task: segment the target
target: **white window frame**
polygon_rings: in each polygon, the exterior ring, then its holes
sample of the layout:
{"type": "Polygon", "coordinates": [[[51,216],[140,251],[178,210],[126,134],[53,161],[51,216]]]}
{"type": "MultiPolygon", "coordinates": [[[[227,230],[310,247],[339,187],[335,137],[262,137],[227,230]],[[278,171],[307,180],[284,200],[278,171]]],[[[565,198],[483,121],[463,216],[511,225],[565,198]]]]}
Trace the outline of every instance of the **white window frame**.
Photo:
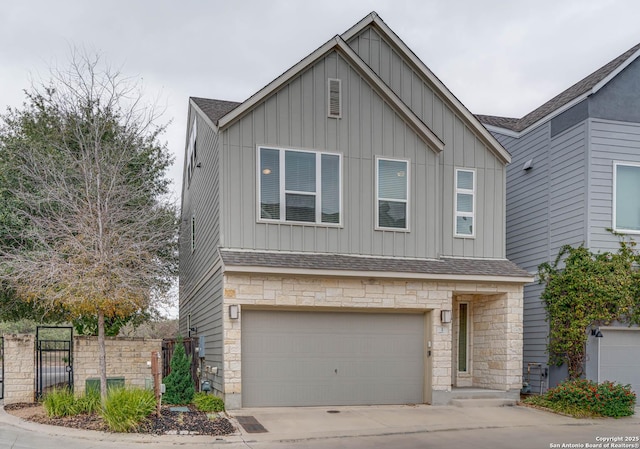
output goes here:
{"type": "Polygon", "coordinates": [[[459,238],[475,238],[477,226],[476,215],[476,194],[477,176],[476,169],[466,168],[456,168],[454,175],[454,212],[453,229],[454,237],[459,238]],[[473,222],[472,227],[472,234],[459,234],[457,231],[457,217],[471,217],[473,222]],[[466,189],[458,188],[458,172],[471,172],[473,175],[473,189],[466,189]],[[463,194],[472,195],[472,212],[464,212],[458,211],[458,194],[463,194]]]}
{"type": "Polygon", "coordinates": [[[190,186],[191,179],[196,167],[196,152],[197,126],[197,122],[196,117],[194,117],[188,143],[187,152],[187,174],[188,186],[190,186]]]}
{"type": "Polygon", "coordinates": [[[257,222],[270,223],[281,223],[312,226],[342,227],[343,219],[343,155],[340,153],[294,148],[288,148],[265,145],[258,145],[256,153],[256,174],[257,178],[256,209],[257,222]],[[267,219],[261,217],[261,166],[260,153],[262,149],[277,150],[279,153],[279,166],[280,178],[279,183],[280,219],[267,219]],[[316,155],[316,192],[304,192],[288,190],[285,189],[286,181],[285,170],[285,151],[305,153],[311,153],[316,155]],[[339,160],[338,187],[339,216],[340,218],[338,223],[334,223],[322,222],[322,168],[321,163],[322,155],[338,156],[339,160]],[[286,193],[293,194],[315,196],[315,200],[316,222],[286,220],[286,193]]]}
{"type": "Polygon", "coordinates": [[[375,161],[375,212],[375,230],[385,231],[410,232],[410,185],[411,180],[410,175],[411,162],[409,159],[393,158],[380,156],[376,156],[375,161]],[[406,200],[402,200],[390,198],[379,198],[379,162],[380,160],[395,162],[404,162],[406,165],[406,170],[405,174],[406,178],[406,200]],[[385,227],[379,226],[379,208],[380,200],[385,200],[406,203],[406,207],[405,228],[385,227]]]}
{"type": "Polygon", "coordinates": [[[617,161],[613,161],[612,201],[612,229],[616,232],[626,234],[640,234],[640,230],[636,230],[621,228],[617,226],[617,166],[623,166],[636,167],[640,170],[640,163],[633,162],[617,161]]]}

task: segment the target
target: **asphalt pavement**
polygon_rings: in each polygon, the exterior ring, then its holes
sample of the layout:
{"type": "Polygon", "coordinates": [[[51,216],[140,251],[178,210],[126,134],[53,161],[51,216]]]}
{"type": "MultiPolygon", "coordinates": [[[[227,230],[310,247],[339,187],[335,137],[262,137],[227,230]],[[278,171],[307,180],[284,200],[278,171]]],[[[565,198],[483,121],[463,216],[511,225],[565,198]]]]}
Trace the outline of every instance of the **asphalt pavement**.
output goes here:
{"type": "Polygon", "coordinates": [[[634,416],[620,419],[576,419],[522,406],[465,408],[445,406],[408,405],[400,406],[324,407],[286,408],[249,408],[227,412],[238,431],[234,434],[222,437],[187,435],[173,435],[113,434],[37,424],[20,419],[0,409],[0,449],[53,448],[76,449],[97,448],[150,447],[161,449],[179,446],[193,447],[217,445],[224,448],[312,448],[417,447],[477,447],[560,448],[564,444],[578,444],[572,447],[640,447],[640,441],[634,441],[640,434],[640,409],[634,416]],[[615,437],[625,438],[629,441],[604,440],[615,437]],[[628,443],[630,446],[614,446],[618,443],[628,443]],[[246,430],[265,430],[255,434],[246,430]],[[239,420],[250,424],[240,425],[239,420]]]}

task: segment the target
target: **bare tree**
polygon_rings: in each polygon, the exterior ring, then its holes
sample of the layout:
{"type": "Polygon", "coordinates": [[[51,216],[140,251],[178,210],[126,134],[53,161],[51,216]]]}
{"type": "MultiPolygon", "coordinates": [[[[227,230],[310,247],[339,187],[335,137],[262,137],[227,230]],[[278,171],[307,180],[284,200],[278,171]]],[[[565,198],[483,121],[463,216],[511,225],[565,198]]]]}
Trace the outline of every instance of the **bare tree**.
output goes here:
{"type": "Polygon", "coordinates": [[[15,199],[13,212],[23,226],[7,234],[1,250],[2,278],[15,292],[17,298],[54,311],[64,310],[72,317],[89,316],[98,317],[99,366],[102,398],[106,396],[105,318],[123,317],[152,308],[165,298],[176,273],[177,214],[175,207],[166,201],[169,182],[164,175],[171,161],[166,146],[158,143],[158,136],[164,129],[155,124],[158,118],[155,107],[145,105],[138,84],[107,68],[102,68],[100,58],[74,52],[69,70],[54,70],[50,84],[30,88],[24,110],[7,113],[0,143],[2,170],[14,170],[8,189],[15,199]]]}

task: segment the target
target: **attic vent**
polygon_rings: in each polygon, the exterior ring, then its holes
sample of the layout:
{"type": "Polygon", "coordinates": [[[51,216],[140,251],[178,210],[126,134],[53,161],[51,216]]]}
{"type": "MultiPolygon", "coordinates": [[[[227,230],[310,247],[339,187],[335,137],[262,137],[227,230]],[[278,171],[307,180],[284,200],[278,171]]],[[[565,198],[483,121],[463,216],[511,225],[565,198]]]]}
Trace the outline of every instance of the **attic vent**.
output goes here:
{"type": "Polygon", "coordinates": [[[341,118],[341,79],[328,79],[328,116],[332,118],[341,118]]]}

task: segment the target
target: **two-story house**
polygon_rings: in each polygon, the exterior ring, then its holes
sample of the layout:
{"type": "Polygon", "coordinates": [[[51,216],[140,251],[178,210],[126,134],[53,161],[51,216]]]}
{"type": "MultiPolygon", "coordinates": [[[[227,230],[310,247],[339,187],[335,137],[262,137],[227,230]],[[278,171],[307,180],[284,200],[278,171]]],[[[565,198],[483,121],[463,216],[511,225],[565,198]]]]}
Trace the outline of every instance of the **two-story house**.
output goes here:
{"type": "Polygon", "coordinates": [[[457,388],[495,389],[510,398],[517,398],[521,387],[523,285],[533,279],[505,257],[505,167],[511,156],[443,84],[374,12],[341,35],[335,36],[242,103],[200,98],[190,98],[182,200],[180,263],[180,331],[202,338],[202,376],[231,409],[246,406],[449,403],[457,388]]]}
{"type": "MultiPolygon", "coordinates": [[[[577,246],[583,243],[594,252],[618,250],[618,240],[607,228],[635,239],[640,232],[640,59],[640,45],[637,45],[520,119],[490,116],[477,116],[511,154],[514,160],[507,170],[507,257],[531,272],[536,272],[540,263],[554,260],[563,244],[577,246]]],[[[585,377],[596,381],[611,380],[632,384],[636,392],[640,390],[640,328],[610,325],[589,331],[585,377]]],[[[532,392],[555,385],[566,377],[566,368],[549,366],[546,350],[549,329],[540,295],[545,286],[538,283],[525,286],[524,327],[524,369],[530,371],[532,392]]]]}

